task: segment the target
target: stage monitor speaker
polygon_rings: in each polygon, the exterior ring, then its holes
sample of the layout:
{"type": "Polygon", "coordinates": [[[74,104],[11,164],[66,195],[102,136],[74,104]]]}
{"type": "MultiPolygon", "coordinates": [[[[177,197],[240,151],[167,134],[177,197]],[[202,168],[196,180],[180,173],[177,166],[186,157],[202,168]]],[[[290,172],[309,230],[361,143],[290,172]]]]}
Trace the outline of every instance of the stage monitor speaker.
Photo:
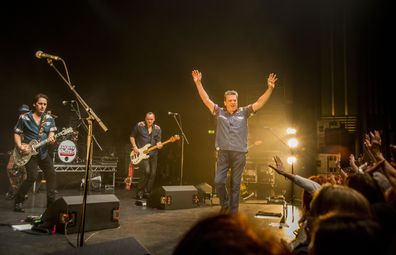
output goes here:
{"type": "Polygon", "coordinates": [[[85,246],[77,248],[73,248],[48,254],[49,255],[105,255],[109,254],[126,255],[150,255],[151,253],[144,247],[134,238],[129,237],[127,238],[94,244],[86,244],[85,246]]]}
{"type": "Polygon", "coordinates": [[[173,210],[174,209],[182,209],[193,208],[199,206],[199,201],[198,190],[194,186],[190,185],[183,185],[181,186],[162,186],[153,192],[148,200],[147,206],[153,208],[173,210]]]}
{"type": "Polygon", "coordinates": [[[201,183],[195,186],[197,188],[200,201],[203,204],[211,204],[212,195],[213,191],[212,186],[207,183],[201,183]]]}
{"type": "MultiPolygon", "coordinates": [[[[46,210],[42,216],[43,223],[40,227],[47,227],[51,228],[55,224],[57,233],[68,234],[75,233],[79,231],[81,220],[83,196],[65,196],[58,199],[46,210]]],[[[106,194],[104,195],[88,195],[87,198],[84,231],[94,231],[104,229],[119,227],[119,200],[114,194],[106,194]]]]}

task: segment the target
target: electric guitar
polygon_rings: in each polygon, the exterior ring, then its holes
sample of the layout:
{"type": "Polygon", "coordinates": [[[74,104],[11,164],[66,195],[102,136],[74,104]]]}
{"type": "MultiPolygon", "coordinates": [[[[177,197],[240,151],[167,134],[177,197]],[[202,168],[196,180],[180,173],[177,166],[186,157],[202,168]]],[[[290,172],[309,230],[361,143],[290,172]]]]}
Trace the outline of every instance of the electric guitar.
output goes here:
{"type": "MultiPolygon", "coordinates": [[[[136,153],[132,150],[131,154],[130,152],[131,163],[135,165],[139,163],[144,159],[150,158],[149,157],[148,153],[153,150],[157,149],[158,147],[157,145],[150,147],[150,144],[146,144],[146,145],[139,149],[137,150],[140,152],[136,153]]],[[[164,145],[171,142],[174,142],[180,139],[180,136],[178,135],[174,135],[164,142],[162,142],[162,145],[164,145]]]]}
{"type": "MultiPolygon", "coordinates": [[[[38,154],[38,150],[41,146],[45,145],[48,141],[48,138],[40,142],[36,140],[31,140],[28,145],[29,145],[31,149],[29,153],[25,154],[24,154],[19,150],[15,147],[13,151],[14,160],[14,164],[18,167],[24,166],[30,159],[33,155],[37,155],[38,154]]],[[[64,136],[65,135],[73,132],[72,126],[68,128],[63,130],[55,135],[55,139],[60,136],[64,136]]]]}

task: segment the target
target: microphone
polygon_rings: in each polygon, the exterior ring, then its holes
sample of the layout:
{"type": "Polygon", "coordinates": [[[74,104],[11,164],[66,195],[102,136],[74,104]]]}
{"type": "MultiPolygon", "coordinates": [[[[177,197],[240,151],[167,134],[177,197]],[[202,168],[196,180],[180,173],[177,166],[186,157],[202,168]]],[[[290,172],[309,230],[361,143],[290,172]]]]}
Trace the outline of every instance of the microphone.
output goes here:
{"type": "Polygon", "coordinates": [[[39,50],[39,51],[36,52],[35,55],[38,59],[45,58],[51,59],[54,60],[61,60],[61,58],[60,57],[48,54],[45,53],[39,50]]]}
{"type": "Polygon", "coordinates": [[[71,100],[69,101],[62,101],[63,106],[64,105],[71,104],[75,102],[75,100],[71,100]]]}
{"type": "Polygon", "coordinates": [[[58,118],[58,116],[54,114],[53,114],[51,110],[47,110],[47,114],[54,118],[58,118]]]}
{"type": "Polygon", "coordinates": [[[168,112],[168,115],[179,115],[179,113],[172,112],[168,112]]]}

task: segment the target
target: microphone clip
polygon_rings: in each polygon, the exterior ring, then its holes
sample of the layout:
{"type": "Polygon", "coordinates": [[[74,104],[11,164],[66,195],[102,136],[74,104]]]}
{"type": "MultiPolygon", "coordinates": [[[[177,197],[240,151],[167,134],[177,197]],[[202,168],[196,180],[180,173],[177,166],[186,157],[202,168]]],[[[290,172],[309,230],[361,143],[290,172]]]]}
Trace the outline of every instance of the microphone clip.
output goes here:
{"type": "Polygon", "coordinates": [[[66,100],[62,101],[62,103],[65,107],[67,104],[71,104],[75,103],[75,100],[71,100],[67,101],[66,100]]]}

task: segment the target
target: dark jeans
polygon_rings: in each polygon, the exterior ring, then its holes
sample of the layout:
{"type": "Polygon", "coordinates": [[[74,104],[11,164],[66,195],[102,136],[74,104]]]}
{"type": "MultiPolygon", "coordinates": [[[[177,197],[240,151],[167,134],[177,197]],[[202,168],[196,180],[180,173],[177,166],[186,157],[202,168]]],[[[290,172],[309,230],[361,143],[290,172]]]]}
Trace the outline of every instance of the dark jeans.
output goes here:
{"type": "Polygon", "coordinates": [[[154,155],[149,155],[151,156],[147,159],[142,160],[140,164],[139,163],[139,167],[142,171],[143,175],[139,182],[137,186],[138,190],[142,190],[146,193],[151,193],[154,183],[156,175],[157,163],[158,155],[156,154],[154,155]]]}
{"type": "Polygon", "coordinates": [[[24,202],[25,196],[32,187],[38,176],[38,165],[43,172],[46,180],[47,198],[47,208],[55,201],[56,178],[56,174],[53,166],[53,162],[49,154],[45,159],[41,160],[38,154],[37,156],[33,156],[25,166],[26,168],[27,177],[20,187],[15,199],[15,203],[19,203],[24,202]]]}
{"type": "Polygon", "coordinates": [[[238,212],[240,196],[240,188],[242,175],[246,162],[246,152],[229,151],[221,150],[218,153],[217,166],[215,180],[215,185],[217,193],[220,199],[220,206],[230,208],[231,213],[236,213],[238,212]],[[231,171],[231,178],[230,182],[231,190],[231,197],[229,200],[228,192],[226,187],[227,175],[229,168],[231,171]]]}

